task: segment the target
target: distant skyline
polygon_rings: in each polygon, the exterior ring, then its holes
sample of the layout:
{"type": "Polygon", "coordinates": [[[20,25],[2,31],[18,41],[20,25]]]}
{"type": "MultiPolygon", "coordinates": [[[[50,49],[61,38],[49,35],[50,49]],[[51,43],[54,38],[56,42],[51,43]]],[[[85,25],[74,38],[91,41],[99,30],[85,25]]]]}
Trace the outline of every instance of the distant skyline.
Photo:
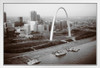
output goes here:
{"type": "MultiPolygon", "coordinates": [[[[25,16],[30,17],[31,13],[31,11],[36,11],[38,15],[39,13],[41,17],[46,16],[54,16],[56,12],[59,7],[64,7],[66,10],[68,14],[68,16],[96,16],[97,13],[96,4],[4,4],[4,10],[9,18],[10,16],[14,17],[12,16],[18,17],[22,16],[23,17],[27,17],[25,16]]],[[[63,10],[61,10],[58,12],[58,16],[65,16],[65,14],[63,10]]]]}

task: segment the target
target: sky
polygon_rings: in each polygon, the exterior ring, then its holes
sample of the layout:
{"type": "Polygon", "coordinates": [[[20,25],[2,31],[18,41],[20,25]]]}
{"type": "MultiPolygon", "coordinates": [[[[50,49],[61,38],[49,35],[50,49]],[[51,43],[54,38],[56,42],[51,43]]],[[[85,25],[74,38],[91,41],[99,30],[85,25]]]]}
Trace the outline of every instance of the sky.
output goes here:
{"type": "MultiPolygon", "coordinates": [[[[32,11],[36,11],[38,15],[39,13],[40,15],[41,16],[54,16],[58,8],[61,7],[65,8],[67,12],[68,16],[96,16],[97,11],[96,7],[97,8],[96,4],[95,3],[93,4],[4,4],[4,11],[6,12],[7,16],[16,16],[17,17],[22,16],[22,17],[26,16],[30,17],[30,12],[32,11]]],[[[58,11],[60,12],[56,13],[60,16],[61,16],[65,15],[64,11],[62,9],[58,11]]]]}

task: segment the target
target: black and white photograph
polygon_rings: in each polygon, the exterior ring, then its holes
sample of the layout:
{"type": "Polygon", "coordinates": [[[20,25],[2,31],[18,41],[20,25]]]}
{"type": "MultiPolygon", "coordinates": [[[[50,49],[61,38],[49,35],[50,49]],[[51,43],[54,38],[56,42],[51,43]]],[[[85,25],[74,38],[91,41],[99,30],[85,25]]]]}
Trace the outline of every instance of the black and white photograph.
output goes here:
{"type": "Polygon", "coordinates": [[[98,68],[100,67],[100,63],[99,59],[100,55],[99,52],[100,48],[99,44],[100,44],[99,40],[100,36],[100,29],[99,31],[100,21],[100,1],[98,0],[50,0],[52,1],[46,0],[1,0],[0,3],[0,68],[68,68],[94,68],[98,68]]]}
{"type": "Polygon", "coordinates": [[[38,65],[36,66],[41,65],[96,65],[97,60],[96,56],[97,54],[96,52],[97,48],[96,41],[97,43],[96,36],[97,31],[96,33],[97,25],[96,27],[97,21],[97,4],[95,3],[30,3],[5,3],[3,9],[4,7],[3,16],[3,20],[4,48],[4,65],[38,65]]]}

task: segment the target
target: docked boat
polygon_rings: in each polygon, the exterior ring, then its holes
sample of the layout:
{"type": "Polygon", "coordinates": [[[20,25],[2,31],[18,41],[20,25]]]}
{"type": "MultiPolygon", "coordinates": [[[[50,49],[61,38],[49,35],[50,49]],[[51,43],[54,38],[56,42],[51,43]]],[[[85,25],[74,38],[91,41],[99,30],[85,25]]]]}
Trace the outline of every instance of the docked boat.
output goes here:
{"type": "Polygon", "coordinates": [[[32,65],[40,63],[40,60],[36,59],[34,59],[26,63],[29,65],[32,65]]]}
{"type": "Polygon", "coordinates": [[[64,51],[56,51],[55,54],[56,57],[62,56],[66,55],[66,52],[64,51]]]}

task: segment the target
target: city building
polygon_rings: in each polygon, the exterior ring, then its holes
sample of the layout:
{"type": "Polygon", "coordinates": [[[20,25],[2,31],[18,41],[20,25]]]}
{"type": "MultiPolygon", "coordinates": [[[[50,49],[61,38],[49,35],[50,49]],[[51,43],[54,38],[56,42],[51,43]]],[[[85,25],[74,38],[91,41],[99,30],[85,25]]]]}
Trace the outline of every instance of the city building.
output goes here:
{"type": "Polygon", "coordinates": [[[25,31],[23,27],[15,27],[17,33],[24,34],[25,34],[25,31]]]}
{"type": "Polygon", "coordinates": [[[7,21],[6,18],[7,20],[6,16],[6,12],[4,12],[4,23],[8,22],[7,21]]]}
{"type": "Polygon", "coordinates": [[[25,33],[26,35],[30,34],[30,25],[28,24],[24,24],[25,33]]]}
{"type": "Polygon", "coordinates": [[[14,23],[11,23],[10,21],[8,22],[7,23],[7,28],[11,27],[15,27],[14,23]]]}
{"type": "Polygon", "coordinates": [[[37,21],[37,15],[36,11],[31,11],[31,21],[37,21]]]}
{"type": "Polygon", "coordinates": [[[4,12],[4,24],[3,22],[4,29],[4,33],[5,37],[7,37],[11,38],[15,36],[15,30],[14,25],[15,27],[14,23],[13,23],[9,20],[8,22],[7,19],[6,12],[4,12]]]}
{"type": "Polygon", "coordinates": [[[21,29],[16,29],[16,33],[20,33],[21,31],[21,29]]]}
{"type": "Polygon", "coordinates": [[[57,20],[55,23],[54,28],[54,30],[59,31],[60,29],[60,21],[57,20]]]}
{"type": "Polygon", "coordinates": [[[3,22],[4,28],[4,32],[6,35],[7,27],[7,22],[6,18],[7,20],[6,16],[6,12],[4,12],[4,19],[3,17],[4,21],[4,24],[3,22]]]}
{"type": "Polygon", "coordinates": [[[43,24],[39,24],[38,27],[38,31],[39,33],[43,33],[44,31],[44,25],[43,24]]]}
{"type": "Polygon", "coordinates": [[[38,13],[37,17],[37,21],[40,22],[41,21],[40,16],[38,13]]]}
{"type": "Polygon", "coordinates": [[[32,31],[37,32],[38,30],[38,21],[30,21],[29,26],[30,24],[30,31],[32,31]]]}
{"type": "Polygon", "coordinates": [[[15,21],[15,27],[19,27],[20,25],[20,27],[24,25],[23,18],[24,17],[19,17],[19,19],[16,23],[15,21]]]}
{"type": "Polygon", "coordinates": [[[10,37],[15,37],[15,32],[14,23],[12,23],[9,21],[5,24],[7,24],[6,31],[7,37],[12,38],[10,37]]]}
{"type": "Polygon", "coordinates": [[[19,22],[22,23],[23,23],[23,17],[19,17],[19,22]]]}
{"type": "Polygon", "coordinates": [[[44,27],[44,31],[49,32],[49,24],[45,24],[44,27]]]}
{"type": "Polygon", "coordinates": [[[4,30],[5,35],[7,31],[7,24],[5,23],[3,24],[4,30]]]}

